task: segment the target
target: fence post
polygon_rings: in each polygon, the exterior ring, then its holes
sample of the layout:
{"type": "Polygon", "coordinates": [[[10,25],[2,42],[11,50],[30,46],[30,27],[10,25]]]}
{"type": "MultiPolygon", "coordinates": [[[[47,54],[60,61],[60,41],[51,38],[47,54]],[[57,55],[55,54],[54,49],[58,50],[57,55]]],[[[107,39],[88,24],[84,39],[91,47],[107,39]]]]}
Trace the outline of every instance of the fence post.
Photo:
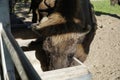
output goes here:
{"type": "Polygon", "coordinates": [[[10,22],[9,9],[9,0],[0,0],[0,21],[3,25],[3,27],[5,27],[10,31],[11,31],[10,28],[10,22]]]}

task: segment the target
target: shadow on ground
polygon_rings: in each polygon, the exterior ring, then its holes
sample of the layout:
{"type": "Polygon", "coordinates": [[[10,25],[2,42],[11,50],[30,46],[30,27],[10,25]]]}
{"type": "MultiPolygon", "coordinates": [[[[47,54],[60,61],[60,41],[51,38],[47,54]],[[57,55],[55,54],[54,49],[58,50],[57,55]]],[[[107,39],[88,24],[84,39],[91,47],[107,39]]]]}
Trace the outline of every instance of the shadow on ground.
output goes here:
{"type": "Polygon", "coordinates": [[[116,14],[107,13],[105,12],[95,11],[95,13],[97,16],[106,15],[116,18],[120,19],[120,16],[116,14]]]}

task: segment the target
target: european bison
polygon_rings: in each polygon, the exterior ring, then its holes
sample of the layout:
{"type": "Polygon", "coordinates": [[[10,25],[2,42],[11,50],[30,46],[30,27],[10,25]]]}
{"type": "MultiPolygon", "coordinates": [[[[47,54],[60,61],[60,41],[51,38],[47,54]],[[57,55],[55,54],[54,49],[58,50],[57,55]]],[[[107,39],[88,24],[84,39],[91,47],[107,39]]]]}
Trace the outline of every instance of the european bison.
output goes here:
{"type": "Polygon", "coordinates": [[[47,58],[49,62],[48,67],[49,65],[49,70],[62,68],[65,67],[70,67],[73,62],[73,57],[75,56],[81,60],[84,61],[86,57],[89,50],[90,49],[88,49],[93,38],[95,33],[96,27],[96,21],[92,19],[95,19],[94,14],[93,12],[92,14],[91,6],[88,0],[56,0],[54,10],[48,17],[48,20],[39,24],[40,25],[34,26],[32,27],[33,31],[37,32],[38,34],[38,31],[41,38],[38,39],[42,42],[42,45],[40,44],[42,47],[43,53],[49,56],[48,58],[47,58]],[[82,57],[83,59],[80,58],[82,57]]]}

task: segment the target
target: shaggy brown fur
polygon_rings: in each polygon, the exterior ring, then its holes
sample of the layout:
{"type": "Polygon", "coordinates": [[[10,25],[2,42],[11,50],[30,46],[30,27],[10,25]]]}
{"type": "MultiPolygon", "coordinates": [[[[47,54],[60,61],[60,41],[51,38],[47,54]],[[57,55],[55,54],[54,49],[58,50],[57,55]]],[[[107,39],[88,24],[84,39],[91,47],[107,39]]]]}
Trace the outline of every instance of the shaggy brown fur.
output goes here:
{"type": "MultiPolygon", "coordinates": [[[[44,36],[43,47],[43,48],[46,54],[49,54],[50,58],[49,67],[50,71],[52,69],[56,69],[70,66],[73,61],[73,57],[74,55],[78,56],[77,55],[76,53],[81,54],[80,52],[84,53],[84,49],[82,45],[82,43],[86,35],[87,34],[88,34],[91,29],[91,26],[87,25],[86,27],[85,25],[83,15],[81,11],[82,11],[81,7],[80,3],[81,4],[80,0],[57,0],[56,4],[55,5],[55,9],[53,13],[49,16],[48,15],[48,20],[44,22],[39,24],[38,26],[34,26],[33,29],[35,31],[39,32],[39,36],[40,34],[43,38],[44,36]],[[81,50],[78,49],[80,48],[81,50]]],[[[86,56],[87,55],[83,56],[86,57],[86,56]]]]}

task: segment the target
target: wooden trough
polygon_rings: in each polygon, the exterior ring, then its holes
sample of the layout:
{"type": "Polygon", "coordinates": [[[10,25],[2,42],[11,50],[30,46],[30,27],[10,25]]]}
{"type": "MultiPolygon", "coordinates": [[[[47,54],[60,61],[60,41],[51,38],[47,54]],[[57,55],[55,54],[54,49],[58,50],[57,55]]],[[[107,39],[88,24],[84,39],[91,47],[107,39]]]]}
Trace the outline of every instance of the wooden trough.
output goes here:
{"type": "Polygon", "coordinates": [[[75,58],[74,59],[78,65],[76,66],[65,68],[49,71],[44,72],[42,71],[37,70],[37,69],[33,63],[31,63],[33,59],[27,55],[25,55],[25,54],[16,41],[14,37],[11,32],[10,28],[9,13],[8,4],[8,0],[0,0],[0,16],[3,16],[1,17],[0,18],[0,60],[1,64],[0,65],[1,68],[0,73],[0,80],[17,80],[19,79],[17,78],[19,74],[20,79],[19,80],[91,80],[91,74],[88,69],[85,65],[75,58]],[[17,76],[16,73],[17,72],[18,75],[17,76]]]}
{"type": "Polygon", "coordinates": [[[91,75],[86,66],[83,64],[78,60],[76,58],[74,59],[79,65],[77,66],[66,68],[50,71],[42,72],[36,72],[36,70],[35,70],[30,62],[23,52],[22,50],[17,43],[12,35],[8,30],[3,28],[1,22],[0,25],[0,30],[1,36],[0,41],[1,47],[0,45],[1,49],[1,56],[3,76],[4,80],[16,80],[15,77],[16,77],[15,72],[14,66],[15,66],[18,72],[18,73],[22,80],[42,80],[40,79],[45,80],[91,80],[91,75]],[[12,66],[11,64],[12,62],[12,66]]]}

